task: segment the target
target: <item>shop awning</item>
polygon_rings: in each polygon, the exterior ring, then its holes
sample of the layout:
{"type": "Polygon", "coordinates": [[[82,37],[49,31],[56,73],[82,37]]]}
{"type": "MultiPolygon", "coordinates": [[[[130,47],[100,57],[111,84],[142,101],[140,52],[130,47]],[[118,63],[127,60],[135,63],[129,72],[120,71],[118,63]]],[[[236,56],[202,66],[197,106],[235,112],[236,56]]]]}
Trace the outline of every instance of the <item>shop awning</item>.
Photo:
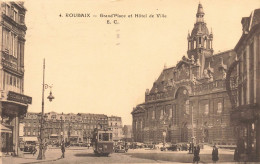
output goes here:
{"type": "Polygon", "coordinates": [[[12,133],[12,130],[9,128],[1,124],[1,133],[12,133]]]}

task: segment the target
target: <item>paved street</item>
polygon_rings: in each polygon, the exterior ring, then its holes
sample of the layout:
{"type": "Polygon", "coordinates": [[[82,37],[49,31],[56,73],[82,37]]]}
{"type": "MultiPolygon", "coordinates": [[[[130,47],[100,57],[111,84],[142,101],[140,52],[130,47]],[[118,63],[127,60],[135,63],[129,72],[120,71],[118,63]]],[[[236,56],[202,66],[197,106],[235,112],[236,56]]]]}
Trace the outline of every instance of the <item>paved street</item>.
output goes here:
{"type": "MultiPolygon", "coordinates": [[[[193,158],[193,154],[188,154],[187,151],[178,151],[180,152],[172,151],[168,151],[162,152],[159,150],[137,149],[131,149],[126,153],[114,153],[109,155],[109,157],[98,157],[94,155],[92,148],[88,149],[84,147],[72,147],[66,149],[65,158],[63,159],[60,158],[61,152],[59,148],[49,148],[46,152],[46,160],[42,161],[36,160],[38,153],[34,156],[31,154],[24,154],[24,158],[10,157],[3,157],[2,160],[3,163],[13,164],[20,163],[47,163],[64,164],[77,163],[75,164],[86,163],[169,163],[167,162],[174,163],[191,163],[193,158]]],[[[233,162],[233,151],[229,150],[223,150],[219,149],[220,156],[220,160],[219,162],[223,163],[228,163],[233,162]]],[[[201,150],[200,159],[201,157],[201,163],[211,163],[211,148],[209,147],[201,150]]]]}

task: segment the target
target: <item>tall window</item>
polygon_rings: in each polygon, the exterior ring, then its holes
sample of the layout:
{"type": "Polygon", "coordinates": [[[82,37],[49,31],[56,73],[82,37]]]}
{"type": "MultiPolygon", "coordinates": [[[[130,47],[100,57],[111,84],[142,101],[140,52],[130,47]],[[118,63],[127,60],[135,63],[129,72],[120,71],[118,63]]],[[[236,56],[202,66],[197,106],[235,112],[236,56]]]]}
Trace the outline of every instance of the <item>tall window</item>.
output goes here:
{"type": "Polygon", "coordinates": [[[189,100],[186,100],[185,105],[185,110],[186,114],[189,114],[189,100]]]}
{"type": "Polygon", "coordinates": [[[18,11],[14,10],[13,17],[14,21],[17,21],[17,12],[18,11]]]}
{"type": "Polygon", "coordinates": [[[205,110],[204,114],[207,115],[209,114],[209,104],[205,104],[205,110]]]}
{"type": "Polygon", "coordinates": [[[208,48],[206,46],[207,40],[206,36],[204,39],[204,43],[203,47],[206,48],[208,48]]]}
{"type": "Polygon", "coordinates": [[[10,13],[11,9],[9,5],[7,3],[6,6],[6,13],[4,13],[8,16],[10,16],[10,13]]]}
{"type": "Polygon", "coordinates": [[[164,112],[162,108],[161,110],[160,119],[162,119],[164,114],[164,112]]]}
{"type": "Polygon", "coordinates": [[[196,45],[196,41],[194,39],[193,43],[193,47],[194,49],[197,48],[196,45]]]}
{"type": "Polygon", "coordinates": [[[218,104],[217,112],[219,115],[222,111],[222,103],[220,101],[218,104]]]}
{"type": "Polygon", "coordinates": [[[155,111],[153,109],[152,114],[152,119],[155,119],[155,111]]]}
{"type": "Polygon", "coordinates": [[[169,118],[173,117],[172,116],[172,108],[170,108],[169,111],[169,118]]]}

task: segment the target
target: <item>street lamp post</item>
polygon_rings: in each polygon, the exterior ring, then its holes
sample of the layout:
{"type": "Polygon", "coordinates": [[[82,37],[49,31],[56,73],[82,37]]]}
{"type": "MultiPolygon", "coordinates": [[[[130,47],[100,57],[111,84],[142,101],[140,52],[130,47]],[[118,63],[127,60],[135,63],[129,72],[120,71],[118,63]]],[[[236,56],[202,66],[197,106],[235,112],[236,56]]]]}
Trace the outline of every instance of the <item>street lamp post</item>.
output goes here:
{"type": "Polygon", "coordinates": [[[194,141],[195,142],[194,130],[193,117],[193,104],[191,107],[191,120],[192,124],[191,122],[192,128],[192,145],[191,150],[193,154],[194,148],[194,143],[195,145],[194,141]]]}
{"type": "Polygon", "coordinates": [[[60,115],[61,123],[61,133],[60,131],[61,139],[61,144],[64,139],[64,134],[63,129],[64,131],[63,124],[63,119],[62,121],[63,112],[61,117],[60,115]]]}
{"type": "MultiPolygon", "coordinates": [[[[43,121],[44,111],[44,93],[45,89],[49,88],[48,87],[52,88],[53,87],[46,84],[45,83],[45,58],[43,61],[43,78],[42,93],[42,108],[41,119],[40,134],[40,138],[39,153],[37,159],[38,160],[40,160],[45,159],[45,155],[43,150],[44,146],[43,144],[44,136],[43,137],[44,129],[43,125],[44,123],[43,124],[44,119],[43,121]]],[[[55,98],[52,96],[52,92],[50,90],[50,95],[48,97],[49,101],[53,101],[51,100],[55,98]]]]}

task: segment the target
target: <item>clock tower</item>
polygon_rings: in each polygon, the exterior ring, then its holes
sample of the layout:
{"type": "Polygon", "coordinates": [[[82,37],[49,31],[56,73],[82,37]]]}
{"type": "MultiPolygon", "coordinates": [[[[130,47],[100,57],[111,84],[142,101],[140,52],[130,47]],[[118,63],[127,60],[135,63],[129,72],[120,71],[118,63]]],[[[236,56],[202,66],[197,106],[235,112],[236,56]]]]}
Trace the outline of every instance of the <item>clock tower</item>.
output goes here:
{"type": "Polygon", "coordinates": [[[199,3],[196,16],[196,22],[192,31],[190,35],[190,33],[188,33],[187,41],[188,39],[188,50],[187,52],[189,59],[194,58],[194,60],[198,63],[200,63],[200,72],[202,73],[204,69],[205,59],[205,58],[213,55],[213,45],[212,47],[213,36],[212,31],[209,33],[206,23],[204,21],[204,16],[205,14],[203,9],[202,4],[199,3]]]}

